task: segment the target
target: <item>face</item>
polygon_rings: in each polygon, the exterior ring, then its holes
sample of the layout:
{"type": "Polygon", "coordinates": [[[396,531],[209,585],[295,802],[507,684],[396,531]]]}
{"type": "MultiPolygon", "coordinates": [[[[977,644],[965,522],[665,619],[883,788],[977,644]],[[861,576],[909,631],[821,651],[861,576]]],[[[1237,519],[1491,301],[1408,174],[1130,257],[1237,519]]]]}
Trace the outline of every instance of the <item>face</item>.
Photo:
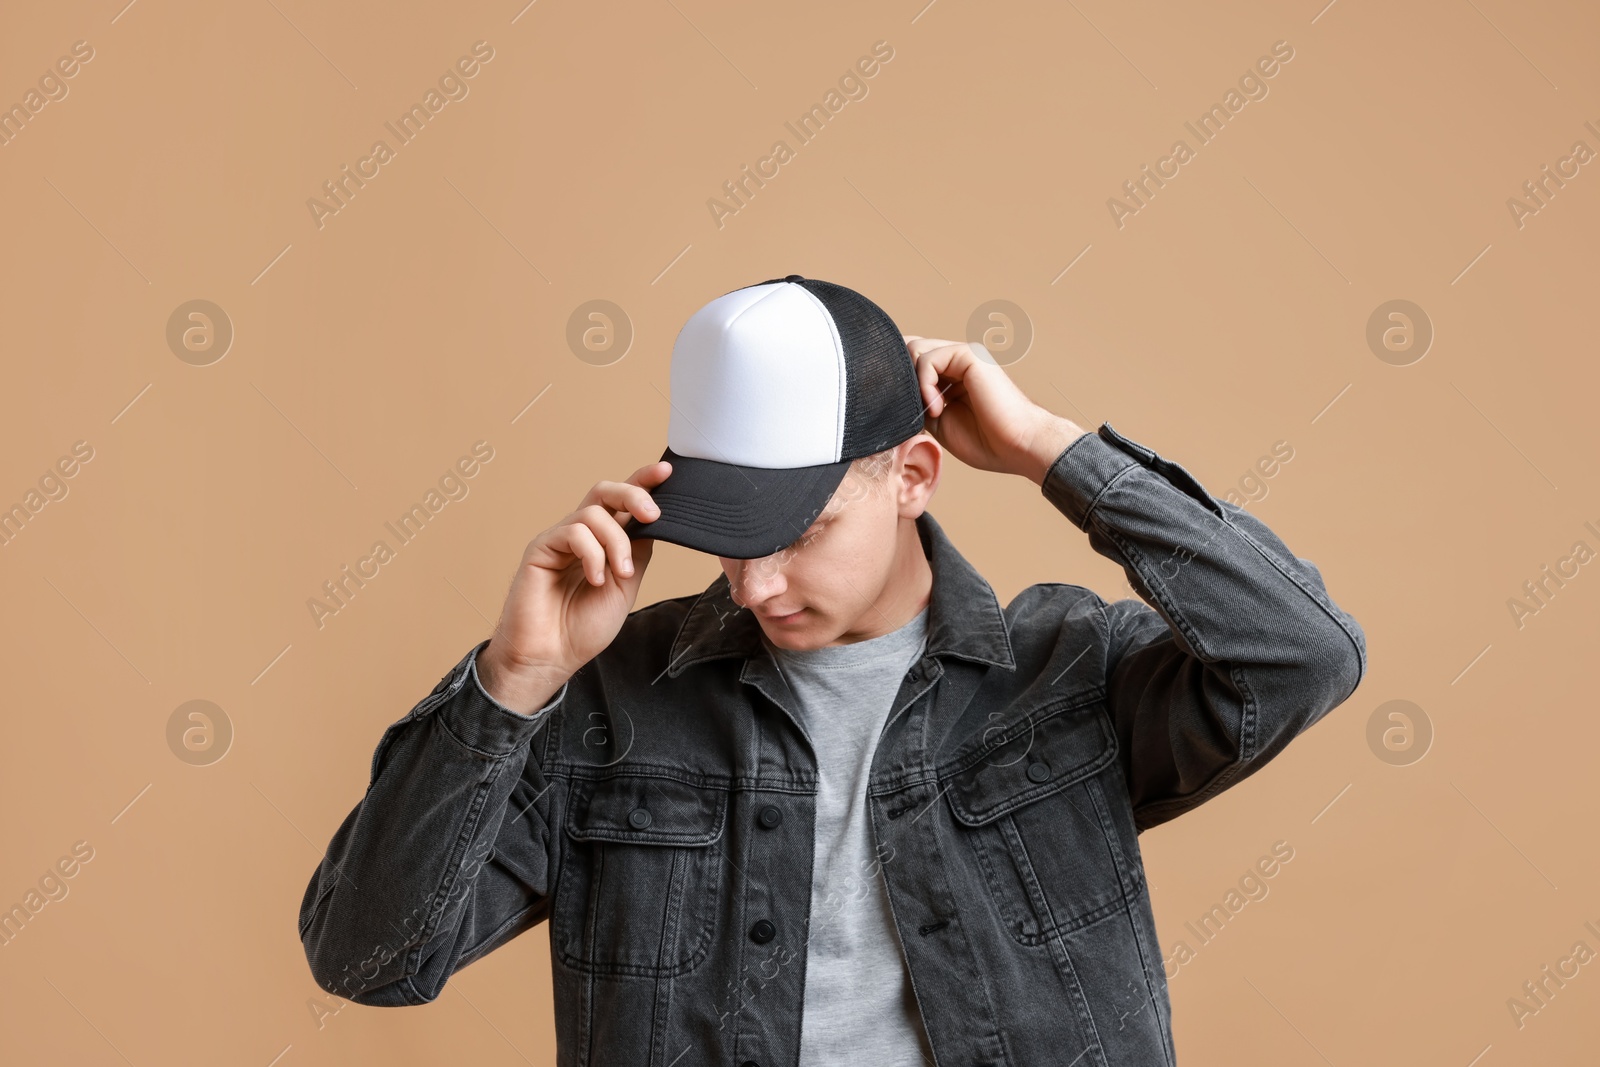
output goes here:
{"type": "Polygon", "coordinates": [[[911,618],[918,568],[927,566],[914,524],[937,485],[942,449],[924,432],[896,447],[890,469],[880,484],[873,484],[851,469],[815,521],[795,543],[769,556],[748,560],[719,557],[735,603],[754,612],[768,640],[780,647],[798,650],[848,643],[889,632],[911,618]]]}

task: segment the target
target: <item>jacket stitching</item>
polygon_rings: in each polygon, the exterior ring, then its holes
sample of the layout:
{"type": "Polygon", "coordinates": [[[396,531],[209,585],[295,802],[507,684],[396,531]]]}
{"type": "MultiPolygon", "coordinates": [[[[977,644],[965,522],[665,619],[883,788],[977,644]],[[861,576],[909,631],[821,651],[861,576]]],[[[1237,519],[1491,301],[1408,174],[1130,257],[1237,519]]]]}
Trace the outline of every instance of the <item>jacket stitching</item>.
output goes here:
{"type": "MultiPolygon", "coordinates": [[[[1223,790],[1235,780],[1237,772],[1255,758],[1255,739],[1259,708],[1244,672],[1244,664],[1229,664],[1228,674],[1241,694],[1240,722],[1235,759],[1220,769],[1196,791],[1181,798],[1171,798],[1135,809],[1159,814],[1176,808],[1180,813],[1191,809],[1223,790]]],[[[1160,603],[1169,619],[1177,624],[1207,670],[1222,661],[1211,654],[1171,599],[1146,580],[1144,584],[1151,597],[1160,603]]],[[[1136,562],[1148,562],[1137,548],[1114,531],[1107,530],[1102,523],[1100,529],[1136,562]]],[[[1289,575],[1242,530],[1224,517],[1218,517],[1220,521],[1258,551],[1292,582],[1294,577],[1289,575]]],[[[1305,591],[1298,581],[1293,583],[1305,591]]]]}
{"type": "MultiPolygon", "coordinates": [[[[1100,750],[1090,759],[1071,767],[1057,769],[1055,777],[1043,783],[1022,788],[980,812],[971,809],[965,800],[958,800],[953,791],[946,796],[958,822],[964,825],[987,824],[1022,807],[1067,789],[1099,773],[1116,758],[1119,748],[1115,735],[1104,715],[1096,714],[1101,742],[1100,750]]],[[[953,779],[964,775],[980,762],[983,757],[1016,739],[1012,736],[965,759],[959,767],[947,770],[940,777],[953,779]]],[[[1080,705],[1056,710],[1047,715],[1021,723],[1007,732],[1021,734],[1020,726],[1030,725],[1036,729],[1038,725],[1099,702],[1099,696],[1080,705]]]]}
{"type": "MultiPolygon", "coordinates": [[[[716,900],[703,905],[704,916],[697,924],[696,949],[689,957],[670,966],[627,963],[586,958],[569,951],[563,941],[569,929],[564,909],[553,906],[551,913],[551,952],[571,969],[593,976],[628,976],[648,978],[676,978],[692,972],[707,958],[713,941],[712,934],[716,918],[716,900]]],[[[594,850],[588,892],[578,905],[584,909],[582,921],[592,953],[596,953],[598,909],[595,903],[603,875],[607,845],[617,842],[600,841],[594,850]]],[[[708,843],[695,845],[660,846],[674,851],[673,863],[677,865],[684,850],[693,849],[696,855],[681,861],[687,864],[705,864],[705,882],[715,892],[720,892],[723,851],[708,843]]],[[[552,901],[565,901],[568,908],[572,907],[570,882],[575,864],[569,856],[562,864],[552,901]]],[[[685,873],[685,882],[680,885],[678,895],[687,898],[687,877],[685,873]]]]}
{"type": "Polygon", "coordinates": [[[1062,697],[1052,698],[1024,711],[1018,721],[1004,730],[997,741],[983,744],[974,751],[949,761],[935,768],[934,778],[942,778],[961,774],[982,762],[985,757],[1004,747],[1021,736],[1062,715],[1100,702],[1106,695],[1103,685],[1062,697]]]}
{"type": "MultiPolygon", "coordinates": [[[[468,845],[474,837],[488,796],[503,765],[495,767],[476,788],[439,885],[428,902],[429,909],[421,929],[416,936],[416,944],[405,951],[405,960],[402,969],[406,987],[423,999],[417,1003],[425,1003],[428,999],[415,985],[415,977],[420,971],[423,951],[436,937],[450,903],[449,899],[459,876],[468,845]]],[[[462,913],[468,907],[464,899],[459,906],[462,913]]]]}
{"type": "Polygon", "coordinates": [[[536,915],[548,904],[543,900],[538,900],[516,913],[470,947],[462,952],[456,964],[458,970],[478,960],[498,946],[495,942],[509,931],[519,926],[530,915],[536,915]]]}
{"type": "MultiPolygon", "coordinates": [[[[326,881],[320,889],[311,909],[299,925],[299,932],[302,940],[324,902],[332,892],[337,884],[337,873],[335,877],[326,881]]],[[[328,858],[328,852],[324,852],[324,861],[328,858]]]]}
{"type": "Polygon", "coordinates": [[[591,770],[578,763],[558,762],[551,772],[553,776],[573,781],[602,783],[618,779],[660,778],[670,780],[699,789],[723,791],[730,790],[737,784],[759,784],[764,788],[770,788],[770,784],[749,776],[735,778],[717,777],[683,770],[664,765],[628,760],[624,765],[591,770]]]}
{"type": "Polygon", "coordinates": [[[1026,932],[1026,917],[1017,912],[1013,902],[1002,888],[993,859],[989,854],[989,846],[983,842],[984,835],[989,832],[987,828],[973,828],[968,831],[970,848],[983,872],[990,888],[990,899],[1001,919],[1002,924],[1012,938],[1025,945],[1035,945],[1040,942],[1026,932]]]}
{"type": "Polygon", "coordinates": [[[1265,559],[1323,611],[1326,616],[1336,625],[1350,642],[1357,658],[1357,677],[1344,699],[1352,695],[1367,671],[1367,657],[1361,644],[1350,630],[1341,614],[1331,608],[1324,595],[1318,593],[1316,589],[1305,582],[1297,575],[1289,570],[1246,531],[1230,522],[1230,526],[1265,559]]]}
{"type": "MultiPolygon", "coordinates": [[[[1119,899],[1096,905],[1070,917],[1065,922],[1058,922],[1048,904],[1044,905],[1048,919],[1039,919],[1033,897],[1036,891],[1043,901],[1043,885],[1034,869],[1020,830],[1015,826],[1014,809],[980,826],[964,828],[974,854],[989,886],[991,899],[1013,941],[1027,947],[1039,947],[1057,936],[1085,928],[1125,909],[1125,888],[1122,884],[1122,872],[1116,861],[1119,899]],[[986,843],[986,837],[1001,837],[1000,850],[1015,867],[1025,900],[1019,907],[1011,890],[1005,889],[994,858],[988,853],[993,844],[986,843]],[[1027,928],[1029,916],[1033,916],[1031,933],[1027,928]]],[[[1097,814],[1090,822],[1099,826],[1103,835],[1111,834],[1097,814]]],[[[1073,783],[1087,788],[1089,780],[1073,783]]],[[[1064,791],[1070,802],[1071,787],[1064,791]]]]}
{"type": "MultiPolygon", "coordinates": [[[[683,872],[684,856],[675,852],[671,859],[667,881],[667,890],[662,905],[661,933],[656,950],[655,963],[659,967],[668,956],[668,945],[673,943],[675,928],[674,912],[681,907],[685,889],[683,872]],[[679,883],[674,893],[674,881],[679,883]]],[[[655,981],[652,992],[649,1067],[657,1067],[661,1058],[667,1030],[666,1019],[670,1014],[670,996],[671,982],[655,981]],[[669,1003],[663,1007],[662,999],[668,999],[669,1003]]]]}
{"type": "Polygon", "coordinates": [[[1095,521],[1095,510],[1108,492],[1122,480],[1136,470],[1146,469],[1137,461],[1117,470],[1096,493],[1084,511],[1083,523],[1078,527],[1086,533],[1091,523],[1095,521]]]}
{"type": "MultiPolygon", "coordinates": [[[[1258,704],[1248,683],[1243,677],[1242,669],[1235,667],[1229,674],[1241,693],[1239,740],[1235,758],[1222,767],[1193,792],[1176,797],[1171,797],[1134,807],[1135,818],[1141,820],[1148,815],[1164,817],[1158,821],[1164,821],[1194,809],[1232,785],[1241,769],[1253,765],[1256,756],[1255,745],[1258,704]]],[[[1138,830],[1150,829],[1155,823],[1145,822],[1138,830]]]]}
{"type": "MultiPolygon", "coordinates": [[[[1167,1021],[1163,1019],[1157,999],[1155,979],[1151,961],[1151,954],[1147,951],[1144,935],[1134,908],[1134,904],[1148,879],[1144,879],[1131,895],[1124,885],[1122,893],[1124,908],[1140,959],[1141,969],[1145,977],[1146,994],[1157,1018],[1157,1028],[1166,1046],[1163,1050],[1165,1062],[1170,1067],[1175,1067],[1171,1046],[1172,1038],[1168,1030],[1167,1021]]],[[[1106,824],[1112,826],[1112,833],[1120,837],[1115,826],[1115,818],[1103,796],[1097,797],[1092,795],[1090,799],[1106,824]]],[[[1124,865],[1135,871],[1142,871],[1142,861],[1124,865]]],[[[1165,983],[1164,964],[1160,982],[1165,983]]],[[[1131,858],[1124,856],[1123,861],[1131,858]]]]}
{"type": "Polygon", "coordinates": [[[1148,558],[1130,541],[1117,532],[1108,528],[1104,524],[1096,523],[1096,530],[1125,553],[1149,596],[1159,603],[1168,619],[1177,624],[1186,640],[1207,665],[1216,660],[1206,650],[1203,640],[1195,632],[1187,620],[1168,596],[1163,593],[1164,581],[1154,586],[1149,581],[1140,565],[1148,565],[1148,558]]]}
{"type": "MultiPolygon", "coordinates": [[[[1037,895],[1038,903],[1044,910],[1049,929],[1041,932],[1041,939],[1050,947],[1062,976],[1070,980],[1073,994],[1072,1000],[1080,1022],[1087,1030],[1100,1057],[1101,1063],[1105,1064],[1104,1046],[1088,1002],[1088,994],[1065,945],[1061,939],[1066,930],[1057,920],[1037,876],[1032,859],[1012,818],[1009,814],[1006,819],[1015,838],[1014,848],[1018,850],[1019,868],[1025,868],[1029,883],[1028,889],[1037,895]]],[[[1086,921],[1070,928],[1076,929],[1091,924],[1086,921]]]]}

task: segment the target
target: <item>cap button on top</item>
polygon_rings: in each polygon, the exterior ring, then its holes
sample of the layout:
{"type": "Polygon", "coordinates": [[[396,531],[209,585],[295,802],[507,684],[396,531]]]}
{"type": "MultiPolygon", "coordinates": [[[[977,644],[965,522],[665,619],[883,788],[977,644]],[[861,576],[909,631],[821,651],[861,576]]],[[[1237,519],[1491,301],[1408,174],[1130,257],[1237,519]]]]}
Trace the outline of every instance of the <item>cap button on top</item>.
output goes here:
{"type": "Polygon", "coordinates": [[[804,280],[803,276],[796,274],[792,274],[785,277],[784,281],[792,283],[799,282],[804,280]]]}

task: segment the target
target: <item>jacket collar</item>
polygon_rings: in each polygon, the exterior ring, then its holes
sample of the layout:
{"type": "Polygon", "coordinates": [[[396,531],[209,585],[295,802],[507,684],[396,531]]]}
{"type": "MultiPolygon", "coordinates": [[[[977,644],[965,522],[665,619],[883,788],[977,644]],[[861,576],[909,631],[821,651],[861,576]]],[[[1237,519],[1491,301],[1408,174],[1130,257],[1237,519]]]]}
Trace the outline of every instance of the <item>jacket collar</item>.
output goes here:
{"type": "MultiPolygon", "coordinates": [[[[932,573],[927,634],[927,655],[954,657],[1013,670],[1016,666],[1005,619],[991,586],[954,547],[936,520],[925,510],[915,521],[932,573]]],[[[673,678],[692,664],[732,655],[756,656],[765,652],[756,615],[732,601],[727,575],[721,573],[693,602],[676,634],[665,673],[673,678]]]]}

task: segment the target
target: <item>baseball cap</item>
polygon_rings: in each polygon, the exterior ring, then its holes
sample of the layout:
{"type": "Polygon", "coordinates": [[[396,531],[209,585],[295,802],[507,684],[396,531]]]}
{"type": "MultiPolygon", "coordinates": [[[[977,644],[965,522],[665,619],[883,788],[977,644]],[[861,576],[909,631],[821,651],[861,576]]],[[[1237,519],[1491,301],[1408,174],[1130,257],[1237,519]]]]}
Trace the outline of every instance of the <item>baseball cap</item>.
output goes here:
{"type": "Polygon", "coordinates": [[[676,338],[671,357],[668,443],[661,457],[672,464],[672,474],[650,492],[662,513],[648,524],[630,516],[623,527],[630,538],[654,538],[726,558],[755,559],[779,551],[799,539],[824,508],[854,460],[890,448],[924,429],[924,409],[912,359],[899,328],[877,304],[845,286],[793,274],[737,289],[707,303],[690,317],[676,338]]]}

